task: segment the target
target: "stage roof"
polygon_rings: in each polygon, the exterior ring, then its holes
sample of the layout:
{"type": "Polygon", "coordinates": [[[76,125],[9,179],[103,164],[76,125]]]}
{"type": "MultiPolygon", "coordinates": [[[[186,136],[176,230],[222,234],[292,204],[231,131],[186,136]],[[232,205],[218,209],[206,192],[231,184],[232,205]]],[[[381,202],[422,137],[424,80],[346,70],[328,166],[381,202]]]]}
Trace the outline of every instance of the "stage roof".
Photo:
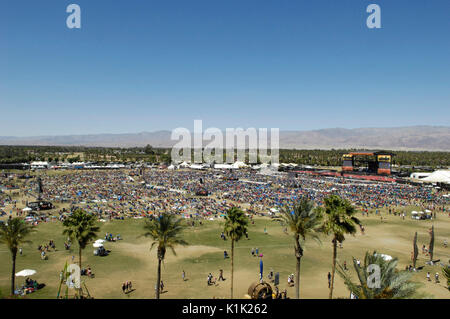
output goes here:
{"type": "Polygon", "coordinates": [[[389,155],[393,156],[394,154],[390,152],[384,151],[356,151],[347,153],[349,155],[354,155],[352,156],[359,155],[366,156],[383,155],[389,155]]]}

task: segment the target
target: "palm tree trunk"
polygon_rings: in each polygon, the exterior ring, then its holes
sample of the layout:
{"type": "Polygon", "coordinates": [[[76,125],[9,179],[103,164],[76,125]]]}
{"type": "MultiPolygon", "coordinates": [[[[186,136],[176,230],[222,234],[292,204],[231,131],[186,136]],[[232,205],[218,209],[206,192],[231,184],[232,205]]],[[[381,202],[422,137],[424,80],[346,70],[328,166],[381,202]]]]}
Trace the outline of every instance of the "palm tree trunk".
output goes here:
{"type": "Polygon", "coordinates": [[[296,280],[295,284],[296,288],[296,299],[300,299],[299,295],[300,285],[299,287],[300,281],[300,269],[302,253],[302,249],[300,245],[298,233],[295,237],[295,253],[297,261],[296,268],[296,280]]]}
{"type": "MultiPolygon", "coordinates": [[[[80,246],[79,249],[79,261],[80,275],[81,277],[82,263],[82,250],[80,246]]],[[[78,290],[79,292],[79,297],[83,296],[82,295],[81,278],[80,279],[80,286],[78,290]]]]}
{"type": "Polygon", "coordinates": [[[233,299],[233,294],[234,270],[234,239],[232,239],[231,244],[231,299],[233,299]]]}
{"type": "Polygon", "coordinates": [[[15,287],[15,278],[16,260],[16,253],[13,253],[12,256],[12,266],[11,283],[11,293],[12,297],[14,295],[15,287]]]}
{"type": "Polygon", "coordinates": [[[333,242],[333,257],[332,266],[331,281],[329,297],[329,299],[332,299],[333,290],[334,284],[335,270],[336,266],[337,248],[337,240],[335,235],[333,242]]]}
{"type": "Polygon", "coordinates": [[[160,295],[161,277],[161,260],[162,259],[158,258],[158,264],[157,277],[156,294],[156,299],[160,299],[160,295]]]}
{"type": "Polygon", "coordinates": [[[301,257],[297,257],[296,274],[296,283],[295,281],[296,289],[296,299],[300,299],[299,293],[300,287],[299,288],[300,280],[300,273],[301,257]]]}
{"type": "Polygon", "coordinates": [[[79,262],[80,272],[82,268],[82,251],[80,247],[79,250],[79,262]]]}

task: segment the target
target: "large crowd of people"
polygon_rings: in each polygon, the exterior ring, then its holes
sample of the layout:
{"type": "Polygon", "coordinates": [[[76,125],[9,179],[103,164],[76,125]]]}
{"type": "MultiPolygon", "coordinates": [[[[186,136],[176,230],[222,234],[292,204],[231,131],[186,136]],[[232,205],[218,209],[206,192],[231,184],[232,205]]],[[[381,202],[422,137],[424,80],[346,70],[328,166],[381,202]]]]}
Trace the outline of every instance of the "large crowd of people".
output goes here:
{"type": "MultiPolygon", "coordinates": [[[[351,180],[340,177],[318,176],[300,173],[294,174],[276,172],[263,174],[250,170],[221,171],[217,170],[170,170],[153,169],[145,171],[141,176],[136,171],[124,170],[81,170],[58,174],[46,174],[44,170],[40,174],[44,188],[42,198],[55,203],[69,203],[72,208],[81,207],[105,219],[120,219],[128,217],[138,218],[156,214],[163,211],[181,215],[185,217],[198,217],[209,218],[223,216],[231,206],[238,205],[254,213],[266,214],[272,209],[279,209],[286,205],[291,205],[301,197],[306,197],[321,205],[325,197],[331,194],[336,194],[351,201],[358,209],[365,212],[394,207],[398,209],[408,206],[417,206],[436,211],[444,211],[450,203],[450,199],[441,191],[432,187],[420,186],[390,182],[378,182],[351,180]],[[197,196],[199,189],[210,196],[197,196]]],[[[32,178],[24,182],[20,190],[25,196],[35,194],[36,183],[32,178]]],[[[15,206],[17,202],[3,195],[0,205],[10,204],[15,206]]],[[[63,210],[60,213],[60,221],[70,212],[63,210]]]]}

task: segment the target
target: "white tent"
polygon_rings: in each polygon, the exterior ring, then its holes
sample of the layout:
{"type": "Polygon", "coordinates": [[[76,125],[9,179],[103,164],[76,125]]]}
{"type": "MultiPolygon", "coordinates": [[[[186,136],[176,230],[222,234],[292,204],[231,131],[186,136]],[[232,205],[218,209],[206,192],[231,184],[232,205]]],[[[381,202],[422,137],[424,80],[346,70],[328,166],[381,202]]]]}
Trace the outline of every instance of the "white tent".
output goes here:
{"type": "Polygon", "coordinates": [[[393,259],[393,257],[389,255],[383,254],[375,254],[375,256],[379,256],[382,257],[385,261],[389,261],[393,259]]]}
{"type": "Polygon", "coordinates": [[[214,167],[216,169],[232,169],[234,168],[233,165],[229,164],[215,164],[214,167]]]}
{"type": "Polygon", "coordinates": [[[204,166],[200,164],[193,164],[189,166],[191,169],[204,169],[204,166]]]}
{"type": "Polygon", "coordinates": [[[185,161],[179,165],[180,167],[185,168],[189,167],[189,164],[185,161]]]}
{"type": "Polygon", "coordinates": [[[168,169],[169,170],[174,170],[175,168],[175,166],[173,164],[169,166],[168,169]]]}
{"type": "Polygon", "coordinates": [[[422,178],[423,181],[435,183],[449,183],[450,185],[450,170],[438,170],[432,173],[428,176],[424,178],[422,178]]]}
{"type": "Polygon", "coordinates": [[[233,165],[232,163],[233,168],[243,168],[249,166],[244,163],[245,162],[236,161],[233,165]]]}
{"type": "Polygon", "coordinates": [[[22,277],[26,277],[31,276],[37,273],[35,272],[37,271],[30,269],[25,269],[21,271],[16,273],[15,276],[22,277]]]}
{"type": "Polygon", "coordinates": [[[28,207],[26,207],[22,209],[23,212],[27,212],[32,211],[32,209],[28,207]]]}

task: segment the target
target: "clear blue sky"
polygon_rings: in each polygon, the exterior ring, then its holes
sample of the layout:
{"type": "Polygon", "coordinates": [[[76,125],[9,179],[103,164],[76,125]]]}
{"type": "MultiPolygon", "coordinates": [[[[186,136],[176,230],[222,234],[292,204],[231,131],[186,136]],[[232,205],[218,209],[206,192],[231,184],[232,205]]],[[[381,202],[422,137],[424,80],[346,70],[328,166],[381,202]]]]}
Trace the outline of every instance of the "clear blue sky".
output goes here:
{"type": "Polygon", "coordinates": [[[205,127],[276,127],[282,130],[304,130],[333,127],[382,127],[416,125],[450,125],[450,0],[391,0],[387,1],[341,0],[320,1],[282,0],[126,0],[109,1],[97,0],[44,0],[40,1],[0,0],[0,136],[12,136],[139,132],[182,127],[193,128],[193,119],[202,119],[205,127]],[[366,8],[371,2],[381,6],[382,29],[367,29],[366,24],[366,8]],[[82,29],[66,28],[66,6],[74,2],[81,7],[82,29]]]}

